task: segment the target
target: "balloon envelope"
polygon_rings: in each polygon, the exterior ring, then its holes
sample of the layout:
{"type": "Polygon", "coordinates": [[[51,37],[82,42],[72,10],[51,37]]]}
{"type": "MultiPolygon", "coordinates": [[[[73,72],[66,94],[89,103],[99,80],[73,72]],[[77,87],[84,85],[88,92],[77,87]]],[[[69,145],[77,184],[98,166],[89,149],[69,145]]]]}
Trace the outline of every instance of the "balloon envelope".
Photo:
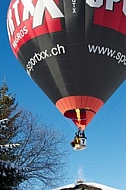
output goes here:
{"type": "Polygon", "coordinates": [[[112,1],[94,0],[29,0],[12,0],[8,9],[7,22],[8,33],[11,47],[15,55],[31,78],[32,78],[51,100],[65,117],[71,118],[76,125],[82,129],[84,129],[92,119],[97,112],[102,106],[121,84],[125,80],[126,74],[126,29],[125,25],[126,21],[125,2],[119,1],[118,2],[112,1]]]}

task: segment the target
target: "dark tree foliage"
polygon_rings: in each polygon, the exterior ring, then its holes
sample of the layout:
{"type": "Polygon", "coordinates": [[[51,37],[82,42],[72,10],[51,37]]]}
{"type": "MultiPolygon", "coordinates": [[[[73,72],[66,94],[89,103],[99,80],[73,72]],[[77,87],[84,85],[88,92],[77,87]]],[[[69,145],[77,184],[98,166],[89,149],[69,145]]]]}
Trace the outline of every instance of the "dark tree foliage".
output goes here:
{"type": "Polygon", "coordinates": [[[15,150],[19,145],[19,143],[13,143],[13,138],[16,136],[18,127],[14,127],[14,123],[15,119],[19,117],[21,113],[21,111],[17,111],[18,105],[19,104],[15,104],[15,98],[13,95],[7,94],[8,92],[8,88],[5,83],[4,83],[2,87],[0,89],[0,182],[0,189],[12,189],[18,185],[24,178],[24,173],[15,165],[16,155],[14,154],[15,150]]]}
{"type": "Polygon", "coordinates": [[[22,111],[17,111],[18,107],[18,105],[19,104],[15,103],[15,95],[7,94],[8,92],[8,87],[5,82],[2,87],[0,89],[0,119],[9,118],[11,121],[9,126],[11,126],[9,127],[13,126],[13,121],[20,116],[21,112],[22,111]]]}
{"type": "Polygon", "coordinates": [[[9,119],[5,126],[7,126],[0,130],[0,179],[2,183],[0,185],[0,189],[15,189],[19,187],[23,190],[24,184],[27,185],[27,189],[31,189],[31,185],[33,185],[36,183],[36,179],[41,182],[40,189],[51,189],[54,187],[61,185],[66,178],[66,168],[68,153],[66,146],[66,137],[55,128],[42,123],[40,117],[34,117],[30,111],[23,110],[18,108],[18,104],[15,101],[15,96],[8,93],[8,88],[5,83],[0,89],[0,119],[1,121],[9,119]]]}

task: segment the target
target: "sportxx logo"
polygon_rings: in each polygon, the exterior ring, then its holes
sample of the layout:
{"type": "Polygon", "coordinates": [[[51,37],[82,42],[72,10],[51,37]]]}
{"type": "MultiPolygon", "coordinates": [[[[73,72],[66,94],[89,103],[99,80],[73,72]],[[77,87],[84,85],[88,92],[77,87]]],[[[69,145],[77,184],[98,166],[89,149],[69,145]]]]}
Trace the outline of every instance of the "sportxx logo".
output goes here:
{"type": "MultiPolygon", "coordinates": [[[[64,0],[12,0],[8,11],[7,22],[8,33],[10,41],[12,48],[16,54],[20,48],[24,43],[30,39],[43,34],[61,31],[62,29],[61,22],[61,18],[65,17],[65,16],[62,10],[62,7],[59,6],[59,2],[64,0]]],[[[125,25],[126,21],[126,0],[85,0],[88,5],[93,8],[95,8],[94,11],[94,24],[95,24],[107,27],[123,33],[126,34],[126,29],[125,25]]],[[[73,12],[74,14],[76,11],[77,5],[78,5],[76,0],[72,0],[72,4],[73,12]]],[[[85,11],[84,7],[81,7],[80,11],[85,11]]]]}
{"type": "Polygon", "coordinates": [[[64,16],[60,9],[58,5],[59,0],[12,0],[8,11],[7,22],[8,33],[11,44],[15,52],[17,52],[21,45],[25,42],[32,38],[36,37],[36,36],[48,33],[59,31],[61,31],[61,25],[60,18],[64,17],[64,16]],[[34,32],[32,32],[33,30],[34,28],[34,32]],[[18,49],[17,47],[18,44],[18,49]]]}
{"type": "MultiPolygon", "coordinates": [[[[47,10],[53,20],[54,19],[64,17],[64,16],[59,7],[58,6],[58,1],[60,0],[12,0],[12,2],[8,11],[8,15],[7,20],[8,31],[9,37],[12,36],[13,36],[14,32],[16,29],[16,27],[20,26],[22,23],[26,21],[32,17],[31,24],[33,29],[37,27],[45,24],[44,21],[44,17],[47,17],[47,19],[49,15],[44,15],[45,11],[47,10]]],[[[99,0],[86,0],[86,3],[91,7],[101,8],[109,11],[115,12],[118,10],[118,13],[121,13],[121,10],[126,17],[126,0],[105,0],[107,1],[99,0]],[[119,7],[117,10],[117,5],[119,7]],[[116,9],[115,11],[114,11],[115,7],[116,9]]],[[[76,2],[76,0],[72,0],[73,9],[73,13],[75,13],[76,12],[75,8],[76,2]]],[[[96,10],[100,10],[102,9],[98,9],[96,10]]],[[[115,16],[116,13],[113,15],[115,16]]],[[[121,14],[117,15],[118,16],[121,14]]]]}

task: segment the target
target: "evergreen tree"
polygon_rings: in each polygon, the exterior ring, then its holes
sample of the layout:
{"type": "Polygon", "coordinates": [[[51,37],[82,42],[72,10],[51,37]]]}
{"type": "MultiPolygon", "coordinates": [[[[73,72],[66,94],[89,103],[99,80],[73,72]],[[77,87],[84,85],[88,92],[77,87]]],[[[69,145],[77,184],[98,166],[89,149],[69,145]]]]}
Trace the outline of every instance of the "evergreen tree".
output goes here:
{"type": "Polygon", "coordinates": [[[18,127],[14,127],[14,123],[15,119],[19,117],[21,113],[21,111],[17,111],[18,104],[15,104],[15,97],[8,94],[8,88],[5,82],[2,87],[0,89],[0,181],[1,181],[0,185],[0,189],[12,189],[17,186],[17,184],[21,181],[23,176],[21,171],[20,171],[19,167],[16,166],[14,162],[15,162],[16,156],[14,153],[15,149],[20,145],[19,143],[15,143],[13,142],[13,138],[14,138],[18,129],[18,127]]]}

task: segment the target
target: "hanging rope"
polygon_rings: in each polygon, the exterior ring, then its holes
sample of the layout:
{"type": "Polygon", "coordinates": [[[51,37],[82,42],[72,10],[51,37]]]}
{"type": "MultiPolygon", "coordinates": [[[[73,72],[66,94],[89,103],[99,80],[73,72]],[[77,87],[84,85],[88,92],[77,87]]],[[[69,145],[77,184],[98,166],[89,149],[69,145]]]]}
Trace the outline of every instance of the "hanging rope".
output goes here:
{"type": "Polygon", "coordinates": [[[88,128],[86,129],[89,130],[90,130],[98,125],[103,122],[108,115],[111,114],[111,113],[119,103],[122,98],[125,94],[126,92],[126,87],[121,94],[121,97],[120,95],[116,102],[112,107],[101,119],[102,120],[100,120],[95,124],[88,128]]]}

